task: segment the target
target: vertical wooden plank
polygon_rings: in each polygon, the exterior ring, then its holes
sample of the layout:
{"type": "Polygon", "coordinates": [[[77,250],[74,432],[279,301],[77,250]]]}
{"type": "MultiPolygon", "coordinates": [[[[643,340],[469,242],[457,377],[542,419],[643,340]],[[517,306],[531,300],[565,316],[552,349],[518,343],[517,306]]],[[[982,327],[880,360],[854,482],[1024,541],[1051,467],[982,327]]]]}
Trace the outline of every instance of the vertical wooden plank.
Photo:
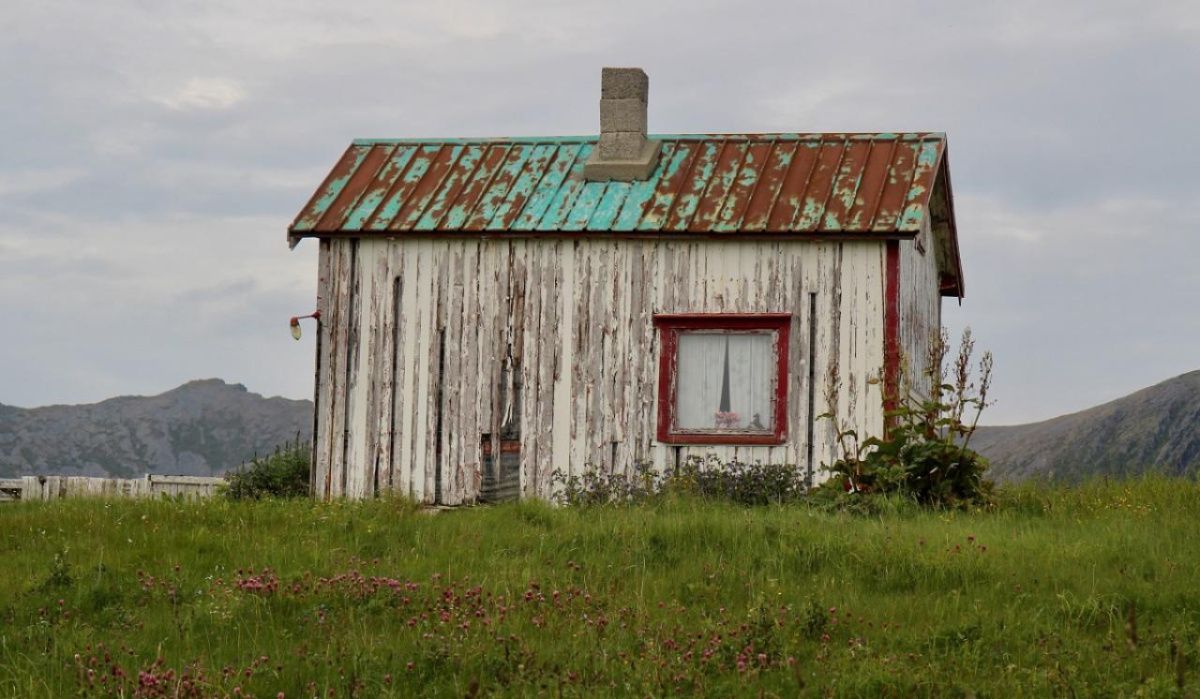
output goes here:
{"type": "Polygon", "coordinates": [[[389,337],[392,315],[390,310],[393,306],[392,293],[394,285],[390,273],[390,246],[387,240],[373,240],[373,258],[371,262],[371,282],[372,315],[370,326],[370,361],[368,367],[368,388],[369,398],[366,429],[369,435],[365,457],[369,465],[363,496],[375,497],[387,488],[389,463],[385,452],[389,425],[388,411],[390,391],[390,344],[389,337]]]}
{"type": "Polygon", "coordinates": [[[576,264],[580,243],[579,239],[562,242],[558,253],[562,267],[562,286],[556,299],[560,321],[557,326],[555,341],[559,349],[554,374],[554,400],[552,461],[555,467],[569,474],[573,472],[571,449],[575,428],[573,421],[575,351],[575,324],[577,296],[576,264]]]}
{"type": "Polygon", "coordinates": [[[369,463],[367,447],[367,390],[369,383],[370,342],[366,324],[370,322],[370,260],[373,241],[355,240],[351,249],[349,295],[347,301],[348,333],[347,338],[346,422],[341,495],[352,498],[363,497],[369,463]]]}
{"type": "Polygon", "coordinates": [[[446,281],[446,297],[443,302],[444,314],[443,328],[444,354],[439,361],[444,362],[444,374],[441,380],[443,401],[441,423],[442,440],[443,495],[445,504],[456,505],[462,502],[466,477],[462,445],[462,389],[466,378],[463,373],[463,331],[464,261],[466,241],[461,240],[448,240],[443,246],[447,266],[446,281]]]}
{"type": "MultiPolygon", "coordinates": [[[[675,241],[659,239],[655,241],[654,268],[649,296],[653,305],[653,314],[672,312],[674,308],[674,285],[671,280],[670,271],[673,267],[673,254],[675,241]]],[[[668,467],[672,450],[669,446],[656,441],[651,441],[652,453],[649,458],[655,469],[660,471],[668,467]]],[[[657,390],[657,380],[653,392],[655,404],[661,399],[657,390]]],[[[656,331],[655,336],[656,355],[661,349],[656,331]]],[[[654,410],[647,419],[654,419],[654,410]]]]}
{"type": "Polygon", "coordinates": [[[356,353],[350,402],[352,439],[349,460],[352,467],[348,474],[348,496],[354,498],[370,497],[376,494],[379,464],[378,453],[379,440],[378,417],[380,401],[380,350],[384,313],[389,285],[383,282],[380,265],[386,266],[387,242],[377,239],[363,239],[359,244],[356,272],[356,319],[354,327],[356,353]]]}
{"type": "Polygon", "coordinates": [[[576,242],[572,265],[574,283],[570,293],[573,308],[571,326],[568,332],[572,359],[566,370],[570,373],[571,389],[569,413],[571,429],[570,441],[569,474],[575,476],[581,475],[587,469],[587,440],[589,435],[588,406],[585,384],[585,367],[594,361],[591,352],[592,345],[590,341],[592,310],[591,295],[593,260],[600,242],[594,239],[582,239],[576,242]]]}
{"type": "Polygon", "coordinates": [[[487,281],[490,271],[483,268],[482,249],[485,243],[480,240],[470,240],[467,245],[463,263],[464,285],[464,298],[460,323],[463,331],[461,345],[463,356],[461,375],[457,381],[462,390],[459,430],[464,468],[464,479],[461,496],[463,501],[472,502],[478,499],[481,483],[481,473],[480,436],[483,431],[480,421],[480,390],[485,381],[484,369],[480,361],[480,334],[482,315],[480,308],[481,288],[487,293],[487,281]]]}
{"type": "Polygon", "coordinates": [[[416,365],[419,319],[419,290],[423,282],[422,271],[418,265],[419,251],[416,241],[404,239],[391,243],[397,252],[401,280],[398,306],[398,317],[395,342],[397,355],[396,359],[397,387],[393,401],[393,423],[395,431],[392,448],[393,458],[393,481],[399,492],[411,497],[416,497],[413,479],[414,465],[413,438],[415,402],[416,365]]]}
{"type": "MultiPolygon", "coordinates": [[[[492,242],[493,253],[495,300],[494,307],[497,311],[494,317],[489,319],[491,332],[489,354],[491,363],[487,391],[489,410],[489,430],[492,454],[500,454],[500,434],[507,420],[513,420],[513,428],[520,431],[519,414],[514,406],[516,385],[520,366],[517,362],[522,348],[514,341],[521,302],[516,299],[515,281],[518,273],[515,268],[516,263],[515,242],[510,240],[492,242]]],[[[493,466],[498,468],[499,460],[493,460],[493,466]]]]}
{"type": "MultiPolygon", "coordinates": [[[[486,276],[486,293],[481,292],[481,310],[479,348],[482,366],[480,381],[480,422],[482,431],[489,433],[498,441],[502,411],[500,386],[507,349],[505,343],[506,329],[510,320],[508,277],[508,241],[489,240],[484,242],[483,272],[486,276]]],[[[497,441],[493,453],[500,453],[497,441]]]]}
{"type": "Polygon", "coordinates": [[[618,251],[619,268],[613,279],[613,295],[616,312],[614,320],[614,371],[612,382],[614,424],[608,469],[614,473],[625,473],[630,459],[630,437],[633,432],[631,411],[636,393],[637,369],[630,351],[634,340],[633,336],[636,311],[632,304],[631,283],[633,269],[641,262],[633,257],[633,241],[617,240],[614,245],[618,251]]]}
{"type": "Polygon", "coordinates": [[[334,276],[336,280],[333,321],[331,349],[334,358],[331,364],[333,394],[331,402],[332,433],[329,472],[327,476],[326,497],[343,497],[347,473],[346,459],[348,432],[348,410],[350,367],[354,351],[350,344],[353,338],[351,331],[353,308],[353,281],[357,241],[353,239],[341,239],[334,242],[336,252],[334,276]]]}
{"type": "Polygon", "coordinates": [[[426,473],[427,494],[432,493],[436,501],[444,502],[448,494],[451,476],[447,465],[449,456],[450,437],[447,432],[446,412],[447,380],[444,363],[448,355],[448,346],[445,335],[448,312],[452,252],[443,241],[433,241],[433,256],[437,271],[437,280],[433,289],[434,297],[433,314],[434,322],[431,327],[431,342],[429,363],[431,378],[427,427],[430,437],[427,443],[427,462],[433,466],[426,473]]]}
{"type": "Polygon", "coordinates": [[[552,474],[554,466],[553,435],[552,435],[555,393],[553,376],[561,341],[557,310],[557,296],[561,287],[561,259],[562,241],[553,239],[538,239],[536,243],[542,278],[538,314],[539,355],[537,368],[538,378],[537,427],[538,441],[536,481],[537,497],[547,499],[551,497],[552,474]]]}
{"type": "Polygon", "coordinates": [[[398,349],[396,345],[398,298],[401,284],[398,246],[392,241],[384,241],[377,263],[376,275],[377,283],[382,285],[383,299],[380,305],[379,334],[377,341],[378,348],[374,372],[377,385],[376,401],[378,405],[374,432],[378,436],[374,456],[377,466],[377,492],[393,490],[395,474],[393,457],[394,429],[393,413],[396,393],[396,376],[398,349]]]}
{"type": "Polygon", "coordinates": [[[612,261],[615,254],[612,243],[602,243],[598,248],[599,252],[592,289],[593,309],[592,321],[594,332],[594,361],[590,363],[586,385],[588,391],[590,415],[588,433],[589,439],[588,460],[594,469],[608,472],[607,444],[612,421],[608,374],[612,370],[611,349],[611,295],[610,290],[612,261]]]}
{"type": "Polygon", "coordinates": [[[504,348],[505,385],[496,420],[499,427],[509,420],[513,420],[520,431],[521,443],[520,490],[524,495],[527,482],[525,464],[528,456],[526,446],[530,438],[531,426],[525,413],[534,386],[527,373],[526,318],[527,264],[525,241],[512,239],[505,248],[506,261],[505,265],[508,311],[503,327],[503,338],[500,346],[504,348]],[[517,382],[521,384],[519,404],[514,403],[517,382]]]}
{"type": "Polygon", "coordinates": [[[420,240],[415,243],[418,254],[417,264],[421,272],[420,288],[416,297],[417,314],[416,351],[413,362],[414,378],[410,409],[413,421],[411,433],[412,441],[412,495],[422,502],[432,502],[433,495],[434,465],[430,460],[432,436],[433,407],[435,386],[430,379],[436,370],[436,313],[438,272],[431,242],[427,240],[420,240]]]}
{"type": "Polygon", "coordinates": [[[514,339],[522,345],[521,372],[523,379],[523,392],[521,410],[521,489],[524,497],[536,497],[538,484],[537,466],[540,437],[537,431],[537,403],[539,398],[538,369],[540,349],[540,308],[542,296],[542,272],[537,255],[539,249],[531,240],[513,241],[517,260],[524,260],[523,326],[514,339]]]}
{"type": "Polygon", "coordinates": [[[811,243],[800,250],[792,250],[785,260],[780,293],[790,296],[790,305],[795,309],[791,329],[789,363],[792,375],[789,382],[788,413],[791,418],[790,432],[792,448],[787,462],[795,464],[801,472],[807,473],[806,457],[810,438],[809,431],[808,393],[810,385],[809,347],[812,339],[809,332],[811,318],[808,292],[803,283],[803,268],[805,261],[819,253],[819,245],[811,243]]]}
{"type": "Polygon", "coordinates": [[[330,284],[331,240],[320,238],[318,253],[318,271],[316,309],[319,315],[317,330],[319,338],[317,342],[317,362],[314,413],[314,427],[312,461],[310,476],[310,487],[313,497],[324,497],[329,464],[331,428],[328,407],[331,401],[330,388],[330,350],[333,344],[330,335],[330,322],[333,312],[329,300],[331,292],[330,284]]]}
{"type": "Polygon", "coordinates": [[[606,289],[605,296],[608,309],[605,315],[606,333],[606,359],[607,375],[603,377],[606,397],[603,404],[606,426],[600,446],[602,453],[600,457],[606,471],[610,473],[616,472],[618,463],[615,445],[619,445],[624,435],[622,415],[624,406],[625,391],[628,383],[625,371],[624,348],[627,338],[624,331],[628,323],[628,309],[622,287],[628,253],[623,241],[615,240],[609,243],[612,260],[608,275],[604,282],[606,289]]]}
{"type": "Polygon", "coordinates": [[[328,497],[328,487],[335,427],[332,421],[332,409],[335,402],[333,375],[336,339],[333,329],[336,325],[336,262],[339,251],[330,239],[320,239],[317,309],[320,313],[318,328],[320,335],[318,361],[318,399],[315,407],[317,422],[314,438],[314,460],[311,489],[314,496],[323,499],[328,497]]]}
{"type": "Polygon", "coordinates": [[[637,241],[632,244],[631,253],[633,260],[630,294],[632,307],[635,308],[632,355],[637,367],[636,375],[637,383],[633,388],[635,404],[632,418],[636,431],[632,439],[633,450],[630,461],[626,467],[626,474],[630,473],[634,464],[649,459],[653,448],[653,436],[656,431],[653,415],[657,373],[657,334],[652,324],[654,310],[653,283],[657,247],[653,242],[637,241]]]}
{"type": "Polygon", "coordinates": [[[643,361],[640,350],[642,333],[643,311],[638,286],[642,271],[641,249],[642,241],[624,241],[625,273],[621,282],[621,292],[625,313],[622,322],[623,341],[619,342],[624,373],[622,409],[619,418],[621,433],[614,456],[616,472],[628,474],[635,459],[640,450],[639,443],[641,438],[640,411],[641,369],[643,361]]]}

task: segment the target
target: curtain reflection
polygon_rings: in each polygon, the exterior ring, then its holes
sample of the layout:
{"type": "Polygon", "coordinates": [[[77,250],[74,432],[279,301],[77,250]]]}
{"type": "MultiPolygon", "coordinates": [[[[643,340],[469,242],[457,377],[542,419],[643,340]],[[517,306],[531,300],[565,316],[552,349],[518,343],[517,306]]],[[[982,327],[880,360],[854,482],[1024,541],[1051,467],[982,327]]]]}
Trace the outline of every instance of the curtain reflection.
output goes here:
{"type": "Polygon", "coordinates": [[[678,337],[676,392],[676,427],[680,429],[703,430],[773,430],[771,404],[773,389],[773,373],[776,369],[773,333],[682,332],[678,337]]]}

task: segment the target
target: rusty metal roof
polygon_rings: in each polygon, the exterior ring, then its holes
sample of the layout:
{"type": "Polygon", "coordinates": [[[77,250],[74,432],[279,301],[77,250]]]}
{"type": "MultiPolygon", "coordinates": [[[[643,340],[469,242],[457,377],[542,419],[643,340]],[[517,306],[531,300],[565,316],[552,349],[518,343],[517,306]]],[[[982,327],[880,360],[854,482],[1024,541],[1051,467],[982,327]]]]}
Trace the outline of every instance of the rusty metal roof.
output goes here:
{"type": "Polygon", "coordinates": [[[646,181],[585,181],[582,170],[597,137],[424,140],[355,140],[289,228],[289,238],[337,235],[363,236],[443,233],[514,234],[528,233],[727,234],[806,234],[915,235],[930,212],[930,200],[937,188],[954,227],[948,187],[935,187],[946,153],[945,135],[940,133],[652,135],[663,143],[658,165],[646,181]]]}

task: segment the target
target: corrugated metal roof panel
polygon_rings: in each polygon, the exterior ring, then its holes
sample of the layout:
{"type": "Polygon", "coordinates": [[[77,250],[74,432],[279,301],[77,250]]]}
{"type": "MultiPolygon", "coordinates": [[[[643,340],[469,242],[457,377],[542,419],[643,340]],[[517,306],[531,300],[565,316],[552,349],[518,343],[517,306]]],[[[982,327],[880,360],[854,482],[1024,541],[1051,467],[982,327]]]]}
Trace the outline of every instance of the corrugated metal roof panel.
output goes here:
{"type": "Polygon", "coordinates": [[[634,232],[696,235],[747,234],[916,234],[929,214],[929,202],[946,150],[942,133],[844,134],[655,135],[663,144],[657,167],[644,182],[597,182],[584,180],[583,170],[597,137],[422,140],[357,140],[350,146],[288,230],[291,238],[330,235],[393,235],[409,233],[617,233],[634,232]]]}

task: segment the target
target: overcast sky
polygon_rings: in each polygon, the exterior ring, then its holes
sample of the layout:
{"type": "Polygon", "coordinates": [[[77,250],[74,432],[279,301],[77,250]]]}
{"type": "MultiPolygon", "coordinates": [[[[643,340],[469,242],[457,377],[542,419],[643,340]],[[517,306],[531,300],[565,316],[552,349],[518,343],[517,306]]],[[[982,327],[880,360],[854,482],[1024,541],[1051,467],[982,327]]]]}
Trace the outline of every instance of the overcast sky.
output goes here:
{"type": "Polygon", "coordinates": [[[985,423],[1024,422],[1081,409],[1200,366],[1200,10],[1196,1],[798,2],[492,0],[396,2],[4,0],[0,16],[0,360],[0,403],[24,406],[95,401],[117,394],[156,394],[192,378],[220,377],[268,395],[311,398],[312,336],[296,344],[287,333],[287,318],[315,306],[315,246],[311,240],[288,252],[284,229],[352,138],[579,134],[597,132],[600,66],[641,65],[651,75],[650,129],[656,132],[862,131],[947,131],[967,292],[962,308],[948,302],[945,317],[955,331],[967,324],[996,356],[995,405],[985,423]]]}

